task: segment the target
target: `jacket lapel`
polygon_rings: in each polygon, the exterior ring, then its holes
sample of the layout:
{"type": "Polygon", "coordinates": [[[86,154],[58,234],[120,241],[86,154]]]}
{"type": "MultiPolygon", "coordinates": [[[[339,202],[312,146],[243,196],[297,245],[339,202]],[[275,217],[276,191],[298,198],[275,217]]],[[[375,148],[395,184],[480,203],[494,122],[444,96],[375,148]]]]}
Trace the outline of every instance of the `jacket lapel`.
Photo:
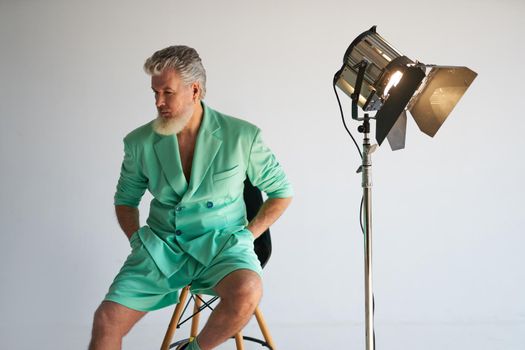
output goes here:
{"type": "Polygon", "coordinates": [[[188,187],[182,168],[182,167],[176,134],[169,136],[158,136],[159,140],[154,145],[156,155],[168,182],[175,192],[182,197],[186,192],[188,187]]]}
{"type": "Polygon", "coordinates": [[[189,187],[183,199],[189,198],[194,194],[201,184],[205,177],[222,144],[222,138],[219,131],[220,130],[220,126],[216,118],[215,112],[209,108],[203,103],[204,114],[200,129],[198,134],[193,158],[191,174],[189,187]]]}

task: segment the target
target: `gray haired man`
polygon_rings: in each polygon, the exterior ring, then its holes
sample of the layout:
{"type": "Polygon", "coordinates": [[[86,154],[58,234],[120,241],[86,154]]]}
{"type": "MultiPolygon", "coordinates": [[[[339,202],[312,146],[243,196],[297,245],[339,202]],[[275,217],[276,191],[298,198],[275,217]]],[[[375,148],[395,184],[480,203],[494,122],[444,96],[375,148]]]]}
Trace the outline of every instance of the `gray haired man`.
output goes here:
{"type": "Polygon", "coordinates": [[[177,303],[180,289],[189,284],[193,292],[220,296],[221,301],[196,339],[181,348],[210,350],[222,343],[240,330],[249,320],[262,295],[261,268],[253,249],[253,241],[267,229],[285,210],[291,201],[292,189],[278,161],[262,140],[260,130],[248,122],[225,115],[210,108],[202,100],[205,94],[206,74],[200,58],[195,50],[186,46],[172,46],[156,52],[145,62],[144,69],[150,75],[158,117],[129,133],[124,139],[124,156],[114,201],[118,222],[130,241],[132,250],[95,314],[90,349],[112,350],[121,348],[122,339],[139,319],[149,312],[177,303]],[[253,221],[247,223],[243,195],[244,181],[247,177],[256,186],[266,193],[268,197],[253,221]],[[138,205],[146,189],[153,195],[147,225],[140,226],[138,205]]]}

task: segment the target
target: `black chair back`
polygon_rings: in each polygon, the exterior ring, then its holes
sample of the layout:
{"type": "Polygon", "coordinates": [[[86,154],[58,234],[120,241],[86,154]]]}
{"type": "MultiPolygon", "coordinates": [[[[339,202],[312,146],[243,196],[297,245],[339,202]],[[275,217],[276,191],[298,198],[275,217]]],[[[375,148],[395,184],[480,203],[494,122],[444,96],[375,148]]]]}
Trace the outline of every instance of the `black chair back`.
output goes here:
{"type": "MultiPolygon", "coordinates": [[[[260,190],[256,187],[252,185],[248,178],[244,183],[244,199],[246,207],[247,217],[248,221],[251,221],[256,215],[263,203],[263,198],[260,190]]],[[[270,230],[268,229],[254,241],[254,248],[255,252],[263,268],[264,268],[271,255],[272,249],[270,230]]]]}

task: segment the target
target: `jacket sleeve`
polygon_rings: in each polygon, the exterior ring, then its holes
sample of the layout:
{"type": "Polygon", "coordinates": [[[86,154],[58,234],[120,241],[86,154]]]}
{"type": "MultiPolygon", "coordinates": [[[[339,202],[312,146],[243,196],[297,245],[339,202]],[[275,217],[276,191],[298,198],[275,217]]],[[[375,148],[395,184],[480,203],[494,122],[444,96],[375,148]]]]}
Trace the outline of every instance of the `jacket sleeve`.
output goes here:
{"type": "Polygon", "coordinates": [[[284,198],[293,196],[293,190],[282,168],[273,153],[264,143],[262,139],[260,130],[258,128],[251,146],[247,170],[247,174],[252,184],[267,194],[268,198],[284,198]]]}
{"type": "Polygon", "coordinates": [[[114,205],[123,205],[131,207],[138,207],[141,199],[147,187],[148,183],[147,179],[140,170],[136,157],[131,146],[124,139],[124,157],[114,199],[114,205]]]}

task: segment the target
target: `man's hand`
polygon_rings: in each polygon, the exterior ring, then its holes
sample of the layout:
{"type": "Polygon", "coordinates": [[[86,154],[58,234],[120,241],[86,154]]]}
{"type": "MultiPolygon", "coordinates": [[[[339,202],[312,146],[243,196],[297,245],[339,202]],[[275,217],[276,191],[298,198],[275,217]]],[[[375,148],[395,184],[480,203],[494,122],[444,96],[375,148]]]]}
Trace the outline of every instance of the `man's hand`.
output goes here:
{"type": "Polygon", "coordinates": [[[251,231],[255,238],[259,237],[263,233],[279,218],[289,205],[291,203],[292,197],[286,198],[270,198],[265,201],[252,221],[248,224],[247,229],[251,231]]]}
{"type": "Polygon", "coordinates": [[[138,208],[130,207],[129,206],[117,205],[115,208],[117,219],[121,228],[129,239],[131,239],[132,234],[137,231],[140,227],[139,218],[139,212],[138,208]]]}

